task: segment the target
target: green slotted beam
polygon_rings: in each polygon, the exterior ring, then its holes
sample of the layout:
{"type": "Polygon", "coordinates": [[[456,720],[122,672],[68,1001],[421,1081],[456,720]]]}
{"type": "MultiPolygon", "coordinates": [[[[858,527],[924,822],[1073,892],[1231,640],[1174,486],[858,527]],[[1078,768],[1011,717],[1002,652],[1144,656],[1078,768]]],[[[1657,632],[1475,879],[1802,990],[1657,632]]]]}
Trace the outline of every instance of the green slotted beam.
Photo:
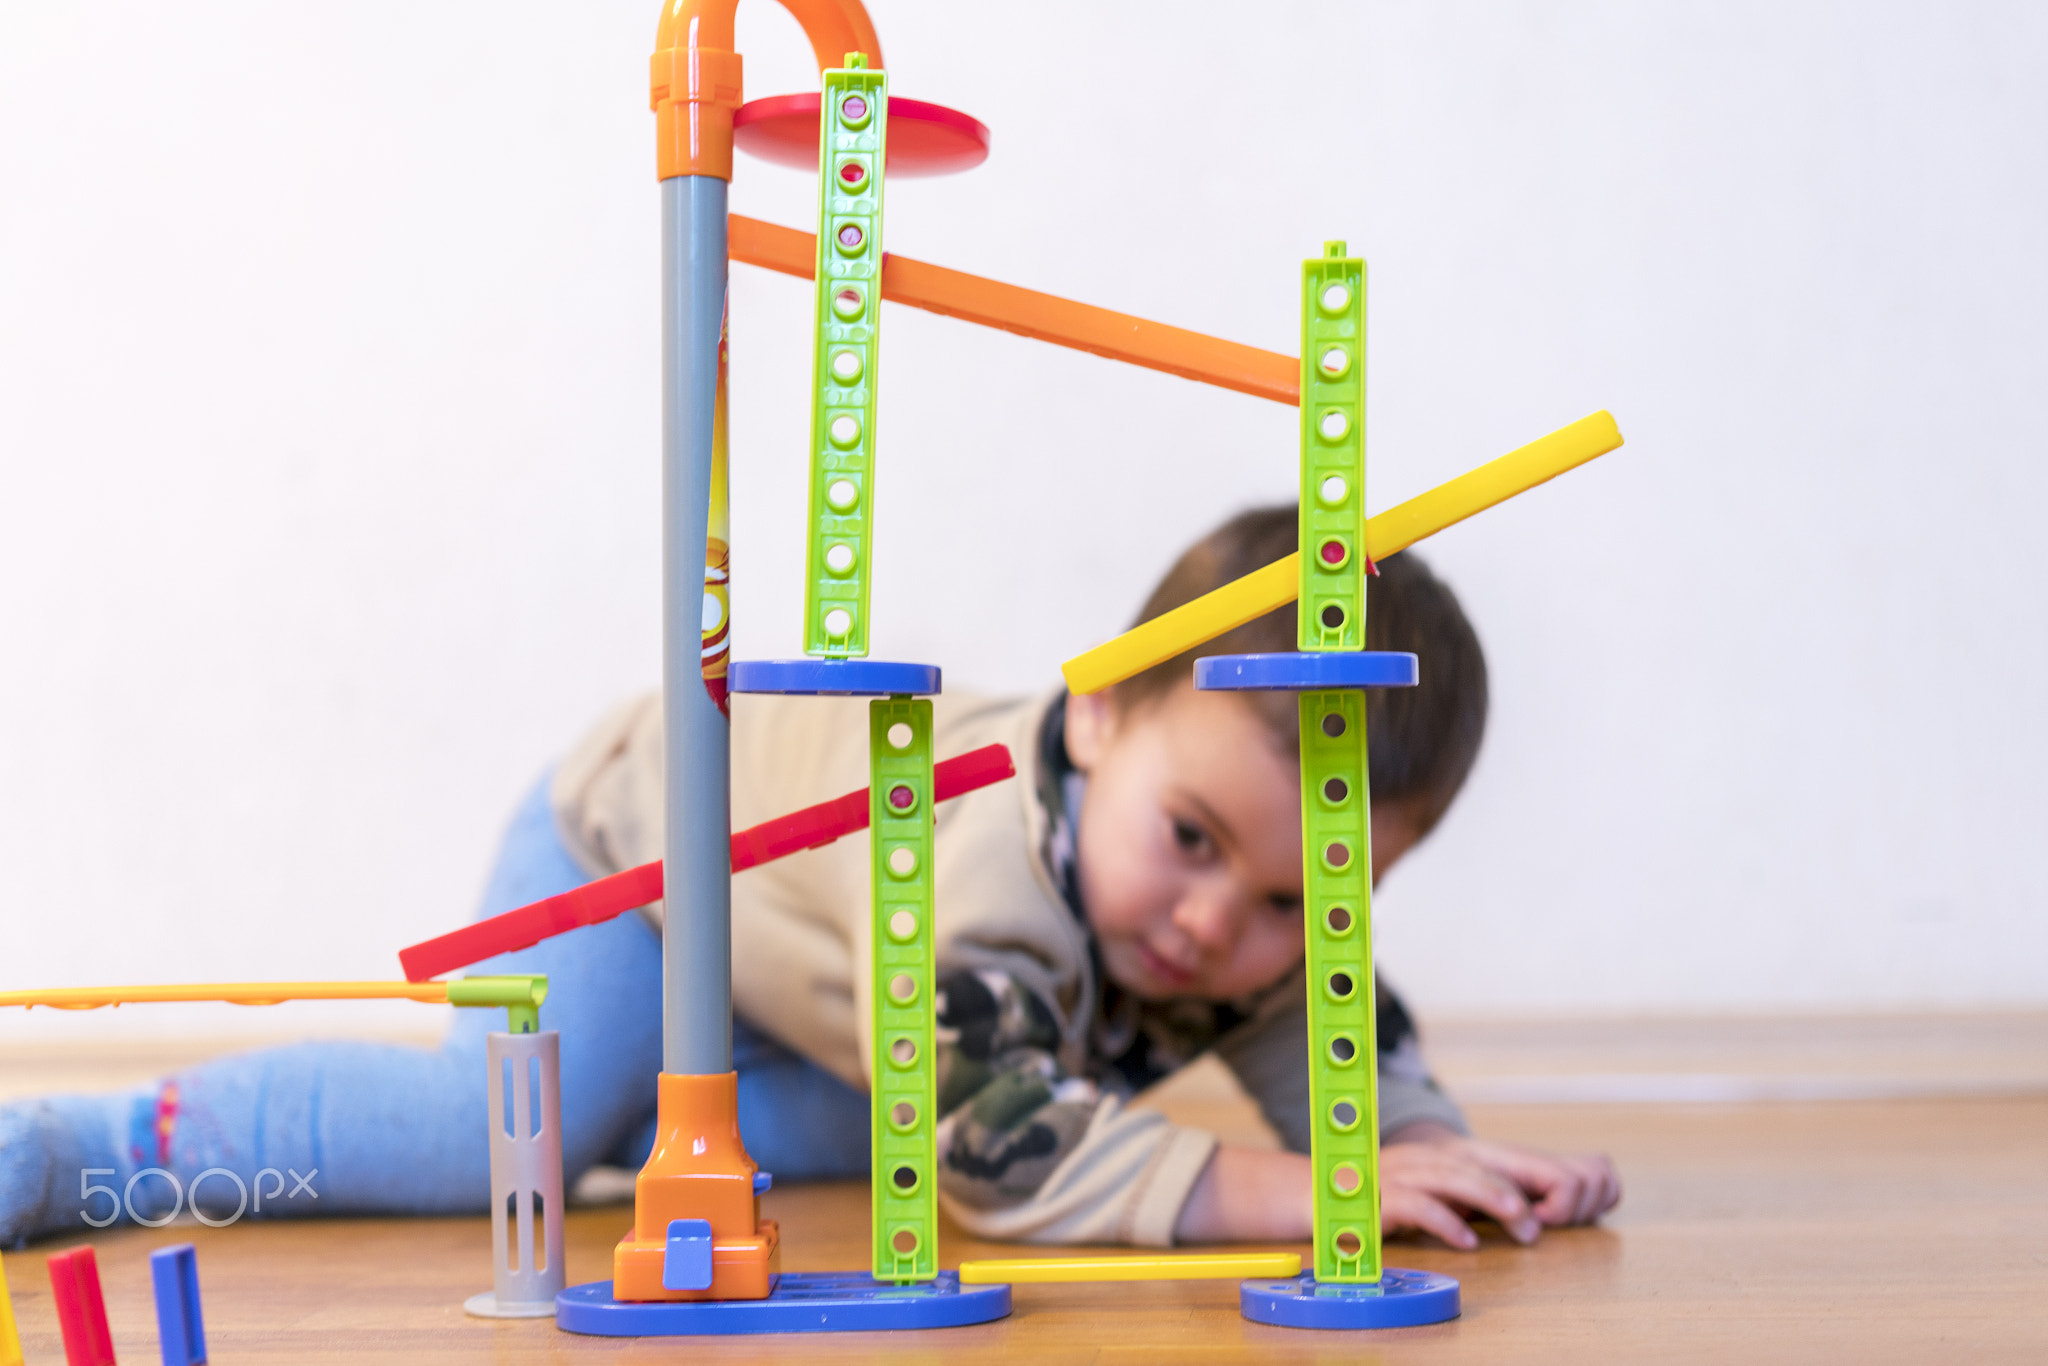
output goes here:
{"type": "Polygon", "coordinates": [[[935,1071],[932,703],[923,699],[895,698],[872,701],[870,719],[873,953],[871,1102],[874,1278],[899,1282],[933,1279],[936,1275],[936,1096],[935,1071]]]}
{"type": "Polygon", "coordinates": [[[1381,1277],[1374,982],[1370,906],[1369,811],[1364,693],[1359,690],[1304,693],[1299,699],[1304,847],[1312,1165],[1314,1185],[1314,1272],[1319,1281],[1375,1282],[1381,1277]]]}
{"type": "Polygon", "coordinates": [[[887,112],[886,76],[867,68],[863,54],[850,53],[846,67],[823,72],[815,306],[814,375],[804,649],[811,656],[862,657],[868,654],[878,349],[887,112]]]}
{"type": "MultiPolygon", "coordinates": [[[[1363,690],[1303,693],[1299,704],[1314,1223],[1314,1274],[1320,1282],[1377,1282],[1382,1274],[1379,1197],[1374,976],[1371,936],[1368,759],[1363,690]]],[[[1365,477],[1364,418],[1365,265],[1332,241],[1322,257],[1302,264],[1302,327],[1299,647],[1304,651],[1357,651],[1365,646],[1366,606],[1363,544],[1365,477]]]]}
{"type": "Polygon", "coordinates": [[[1365,262],[1347,255],[1345,242],[1327,242],[1324,257],[1303,263],[1300,413],[1301,484],[1299,502],[1300,589],[1298,615],[1299,649],[1358,651],[1365,649],[1364,534],[1365,262]]]}

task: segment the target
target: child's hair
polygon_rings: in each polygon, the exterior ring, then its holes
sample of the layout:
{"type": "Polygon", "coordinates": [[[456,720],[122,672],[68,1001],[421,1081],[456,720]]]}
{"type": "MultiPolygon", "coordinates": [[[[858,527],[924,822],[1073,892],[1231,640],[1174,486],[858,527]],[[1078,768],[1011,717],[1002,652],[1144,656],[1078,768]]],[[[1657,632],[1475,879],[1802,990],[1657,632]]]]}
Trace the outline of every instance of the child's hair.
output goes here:
{"type": "MultiPolygon", "coordinates": [[[[1410,651],[1420,656],[1420,686],[1367,690],[1367,729],[1371,794],[1374,802],[1404,802],[1425,833],[1437,823],[1468,776],[1482,741],[1488,706],[1488,679],[1482,648],[1452,591],[1411,551],[1378,562],[1379,576],[1367,578],[1366,649],[1410,651]]],[[[1183,553],[1150,595],[1137,620],[1148,621],[1286,556],[1297,548],[1297,509],[1291,504],[1247,510],[1231,518],[1183,553]]],[[[1291,603],[1115,685],[1113,696],[1118,707],[1141,708],[1191,679],[1195,657],[1220,654],[1293,652],[1297,647],[1296,607],[1291,603]]],[[[1284,752],[1298,753],[1297,709],[1292,693],[1249,692],[1240,695],[1258,711],[1284,752]]]]}

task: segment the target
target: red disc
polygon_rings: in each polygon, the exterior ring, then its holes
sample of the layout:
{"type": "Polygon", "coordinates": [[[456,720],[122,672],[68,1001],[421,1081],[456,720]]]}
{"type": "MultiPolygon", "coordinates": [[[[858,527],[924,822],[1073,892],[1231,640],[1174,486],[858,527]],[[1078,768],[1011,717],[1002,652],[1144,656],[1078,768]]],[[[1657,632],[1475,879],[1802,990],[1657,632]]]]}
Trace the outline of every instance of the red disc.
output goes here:
{"type": "MultiPolygon", "coordinates": [[[[886,169],[890,175],[910,177],[943,175],[970,169],[988,158],[991,136],[987,127],[966,114],[936,104],[893,96],[888,100],[888,149],[886,169]]],[[[734,142],[738,148],[756,157],[796,169],[816,171],[819,157],[818,130],[821,95],[816,92],[762,98],[744,103],[734,115],[734,142]]]]}

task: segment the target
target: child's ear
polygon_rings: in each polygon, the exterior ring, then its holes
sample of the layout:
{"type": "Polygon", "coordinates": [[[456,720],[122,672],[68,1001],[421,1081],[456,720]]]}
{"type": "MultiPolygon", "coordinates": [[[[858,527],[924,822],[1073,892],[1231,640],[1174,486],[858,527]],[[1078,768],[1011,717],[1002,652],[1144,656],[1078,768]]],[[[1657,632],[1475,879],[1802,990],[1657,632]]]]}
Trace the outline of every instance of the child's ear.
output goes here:
{"type": "Polygon", "coordinates": [[[1115,707],[1109,690],[1086,695],[1070,694],[1065,701],[1065,740],[1069,761],[1083,774],[1089,774],[1100,760],[1115,732],[1117,719],[1115,707]]]}

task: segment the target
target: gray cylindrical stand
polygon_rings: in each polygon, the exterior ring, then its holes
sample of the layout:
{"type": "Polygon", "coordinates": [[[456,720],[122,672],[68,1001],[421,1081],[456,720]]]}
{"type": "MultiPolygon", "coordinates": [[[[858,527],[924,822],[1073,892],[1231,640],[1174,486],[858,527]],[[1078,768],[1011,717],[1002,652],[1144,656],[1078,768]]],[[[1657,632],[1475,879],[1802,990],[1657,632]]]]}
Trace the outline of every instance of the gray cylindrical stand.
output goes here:
{"type": "Polygon", "coordinates": [[[702,674],[702,628],[719,347],[728,270],[727,183],[714,176],[680,176],[661,181],[663,220],[664,675],[666,746],[664,857],[665,891],[663,1071],[672,1074],[721,1074],[731,1071],[731,1001],[729,728],[726,716],[706,691],[702,674]]]}
{"type": "Polygon", "coordinates": [[[558,1032],[492,1033],[487,1036],[488,1098],[494,1267],[493,1290],[466,1300],[464,1310],[474,1316],[505,1318],[552,1317],[556,1298],[566,1285],[558,1032]]]}

